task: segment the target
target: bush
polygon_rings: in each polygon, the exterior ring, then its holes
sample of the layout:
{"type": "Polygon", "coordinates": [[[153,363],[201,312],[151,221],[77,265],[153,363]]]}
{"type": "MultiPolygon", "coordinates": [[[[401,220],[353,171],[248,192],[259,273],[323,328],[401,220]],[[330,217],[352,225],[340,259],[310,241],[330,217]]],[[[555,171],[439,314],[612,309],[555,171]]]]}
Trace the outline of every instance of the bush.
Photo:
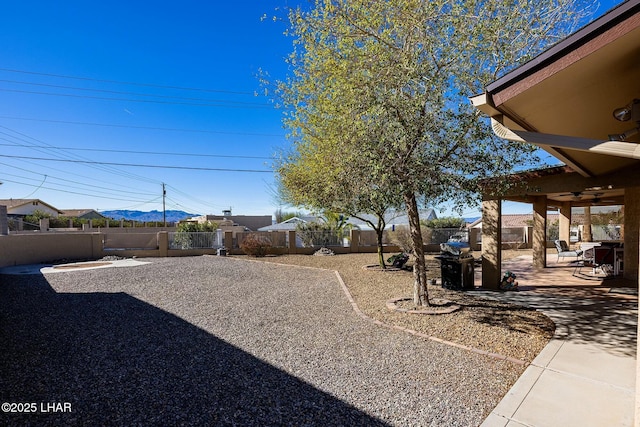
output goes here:
{"type": "Polygon", "coordinates": [[[244,238],[240,245],[240,247],[244,253],[251,256],[260,257],[264,257],[272,246],[270,239],[265,236],[252,234],[250,234],[244,238]]]}
{"type": "MultiPolygon", "coordinates": [[[[400,226],[396,226],[394,231],[387,231],[387,236],[390,242],[395,245],[398,246],[401,252],[409,254],[413,254],[413,242],[411,237],[410,228],[408,225],[402,225],[400,226]]],[[[429,242],[431,237],[430,230],[422,225],[421,230],[423,238],[423,243],[425,244],[429,242]]]]}
{"type": "Polygon", "coordinates": [[[438,228],[461,228],[465,226],[465,221],[463,218],[449,217],[444,217],[442,218],[438,218],[431,220],[427,220],[421,221],[424,226],[435,229],[438,228]]]}
{"type": "Polygon", "coordinates": [[[297,235],[302,240],[304,247],[315,247],[319,246],[323,247],[330,246],[342,246],[342,243],[345,232],[344,227],[338,228],[325,223],[312,222],[310,223],[298,224],[296,228],[297,235]]]}

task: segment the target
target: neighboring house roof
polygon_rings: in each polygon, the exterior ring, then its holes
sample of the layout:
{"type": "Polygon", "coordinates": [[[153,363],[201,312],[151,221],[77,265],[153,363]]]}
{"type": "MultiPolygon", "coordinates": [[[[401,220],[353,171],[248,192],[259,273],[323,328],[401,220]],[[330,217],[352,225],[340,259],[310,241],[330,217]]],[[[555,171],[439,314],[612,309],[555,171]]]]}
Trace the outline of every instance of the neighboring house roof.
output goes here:
{"type": "MultiPolygon", "coordinates": [[[[260,228],[258,231],[284,231],[295,230],[298,224],[302,223],[317,222],[322,221],[322,217],[312,216],[304,216],[302,217],[294,217],[280,223],[260,228]]],[[[409,225],[408,216],[402,212],[390,212],[385,215],[386,228],[391,228],[400,225],[409,225]]],[[[365,221],[359,218],[349,217],[345,221],[361,230],[372,230],[371,226],[365,221]]],[[[435,210],[431,208],[420,211],[420,220],[427,220],[436,218],[435,210]]],[[[364,214],[359,216],[366,219],[370,219],[373,223],[377,223],[377,219],[376,215],[364,214]]]]}
{"type": "Polygon", "coordinates": [[[51,205],[39,199],[0,199],[0,205],[6,206],[9,213],[12,209],[16,209],[23,206],[36,204],[36,206],[43,205],[56,212],[61,213],[59,209],[54,207],[51,205]]]}
{"type": "MultiPolygon", "coordinates": [[[[532,226],[533,218],[533,213],[529,214],[505,214],[501,216],[502,221],[501,223],[503,228],[511,228],[532,226]]],[[[571,220],[572,224],[578,223],[583,225],[585,216],[581,213],[573,213],[571,216],[571,220]]],[[[559,214],[555,213],[547,214],[547,221],[550,223],[555,221],[559,221],[559,214]]],[[[482,219],[480,218],[471,224],[468,228],[480,228],[482,224],[482,219]]]]}
{"type": "Polygon", "coordinates": [[[86,218],[91,219],[102,218],[106,218],[105,216],[93,209],[66,209],[61,211],[61,215],[68,217],[86,218]]]}
{"type": "Polygon", "coordinates": [[[293,217],[279,223],[259,228],[258,231],[291,231],[296,230],[298,224],[304,223],[315,222],[319,221],[321,219],[319,217],[311,216],[307,216],[303,217],[293,217]]]}
{"type": "MultiPolygon", "coordinates": [[[[389,212],[385,214],[385,218],[386,228],[390,228],[401,225],[409,225],[409,220],[407,214],[403,212],[397,212],[389,212]]],[[[372,229],[368,223],[359,218],[349,217],[346,221],[362,230],[372,229]]],[[[434,208],[428,208],[419,211],[420,220],[431,220],[437,218],[434,208]]],[[[367,214],[360,215],[360,217],[367,219],[376,224],[378,220],[375,215],[367,214]]]]}

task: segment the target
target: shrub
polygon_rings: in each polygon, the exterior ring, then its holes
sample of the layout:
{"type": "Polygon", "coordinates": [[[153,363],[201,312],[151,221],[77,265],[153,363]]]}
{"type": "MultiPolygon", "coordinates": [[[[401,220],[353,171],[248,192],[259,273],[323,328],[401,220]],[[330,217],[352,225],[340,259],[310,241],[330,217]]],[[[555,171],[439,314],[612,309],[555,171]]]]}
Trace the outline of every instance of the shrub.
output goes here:
{"type": "Polygon", "coordinates": [[[272,246],[270,239],[265,236],[261,235],[250,234],[244,238],[240,246],[244,253],[251,256],[260,257],[264,257],[272,246]]]}
{"type": "Polygon", "coordinates": [[[444,218],[439,218],[428,220],[421,221],[423,225],[429,228],[461,228],[465,226],[465,221],[463,218],[449,217],[442,217],[444,218]]]}
{"type": "Polygon", "coordinates": [[[323,247],[330,246],[342,246],[342,241],[345,231],[344,227],[339,228],[325,223],[312,222],[310,223],[298,224],[296,228],[297,235],[299,236],[303,243],[304,247],[314,247],[319,246],[323,247]]]}
{"type": "MultiPolygon", "coordinates": [[[[400,251],[407,254],[413,254],[413,241],[411,237],[410,228],[408,225],[399,225],[401,226],[396,226],[394,231],[386,230],[387,237],[391,243],[399,247],[400,251]]],[[[431,239],[431,234],[429,229],[422,225],[421,230],[424,244],[428,243],[431,239]]]]}

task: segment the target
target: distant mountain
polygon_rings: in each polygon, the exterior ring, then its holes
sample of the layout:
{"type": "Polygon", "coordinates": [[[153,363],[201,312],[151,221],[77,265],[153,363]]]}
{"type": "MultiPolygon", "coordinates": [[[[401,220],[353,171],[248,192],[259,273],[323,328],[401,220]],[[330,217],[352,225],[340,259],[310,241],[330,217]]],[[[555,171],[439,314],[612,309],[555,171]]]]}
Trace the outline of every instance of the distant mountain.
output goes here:
{"type": "MultiPolygon", "coordinates": [[[[163,221],[163,212],[155,210],[148,212],[133,210],[109,210],[99,212],[105,216],[117,220],[123,219],[128,220],[133,220],[142,222],[163,221]]],[[[200,215],[198,214],[193,214],[177,210],[166,210],[166,222],[174,222],[186,219],[187,218],[200,215]]]]}

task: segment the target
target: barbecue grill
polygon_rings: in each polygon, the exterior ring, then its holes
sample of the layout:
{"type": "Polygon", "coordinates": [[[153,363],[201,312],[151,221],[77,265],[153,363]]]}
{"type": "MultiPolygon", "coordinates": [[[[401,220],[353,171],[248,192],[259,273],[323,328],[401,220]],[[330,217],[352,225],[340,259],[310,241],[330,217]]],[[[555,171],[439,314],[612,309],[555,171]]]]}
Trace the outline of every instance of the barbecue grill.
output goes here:
{"type": "Polygon", "coordinates": [[[441,250],[440,255],[435,257],[441,264],[441,279],[443,288],[455,290],[470,290],[474,289],[474,259],[468,243],[460,242],[447,242],[440,245],[441,250]]]}

